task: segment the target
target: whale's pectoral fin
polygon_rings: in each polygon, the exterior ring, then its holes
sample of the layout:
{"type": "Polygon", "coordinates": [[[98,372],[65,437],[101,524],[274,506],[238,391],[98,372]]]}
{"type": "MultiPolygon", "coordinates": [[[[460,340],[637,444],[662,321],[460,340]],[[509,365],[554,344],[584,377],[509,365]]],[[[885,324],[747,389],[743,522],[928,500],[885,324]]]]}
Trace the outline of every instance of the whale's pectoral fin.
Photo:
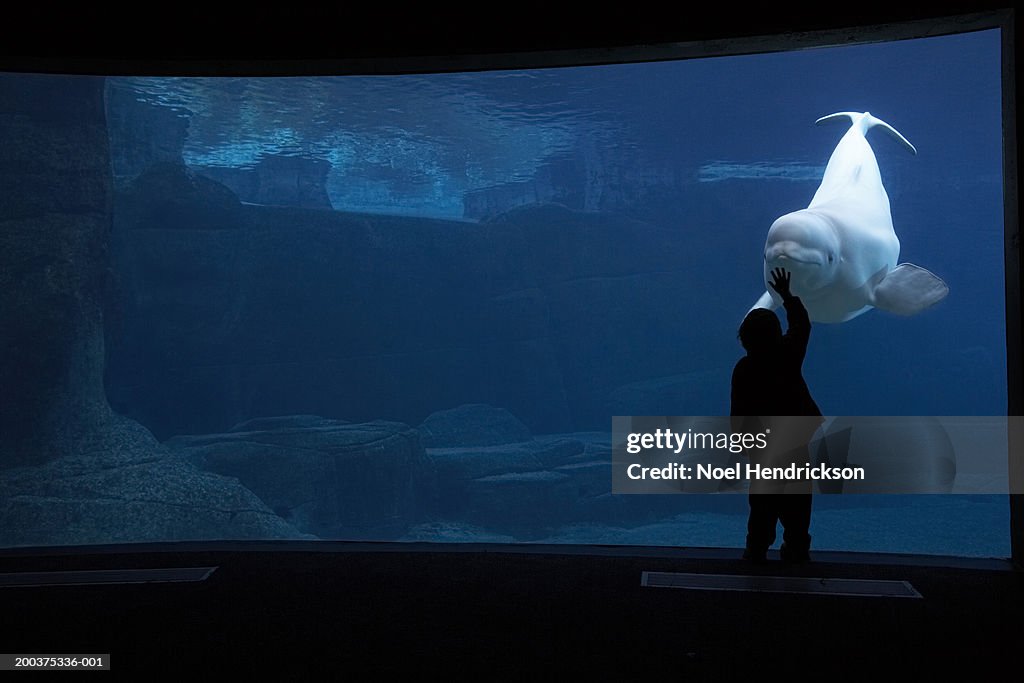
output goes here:
{"type": "Polygon", "coordinates": [[[748,313],[758,308],[762,308],[770,310],[774,310],[779,306],[769,292],[767,290],[748,311],[748,313]]]}
{"type": "Polygon", "coordinates": [[[914,315],[942,300],[950,291],[944,281],[927,270],[905,262],[887,273],[874,290],[874,307],[900,315],[914,315]]]}

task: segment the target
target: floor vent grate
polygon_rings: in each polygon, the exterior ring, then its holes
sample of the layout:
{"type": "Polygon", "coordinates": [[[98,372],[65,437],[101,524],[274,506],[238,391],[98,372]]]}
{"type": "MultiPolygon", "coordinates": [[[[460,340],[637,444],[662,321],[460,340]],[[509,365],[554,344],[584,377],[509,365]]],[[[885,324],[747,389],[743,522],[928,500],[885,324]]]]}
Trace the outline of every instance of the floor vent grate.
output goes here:
{"type": "Polygon", "coordinates": [[[68,585],[97,585],[184,582],[204,582],[218,567],[191,567],[184,568],[128,569],[42,572],[29,572],[0,574],[0,588],[57,586],[68,585]]]}
{"type": "Polygon", "coordinates": [[[802,577],[761,576],[656,572],[642,572],[641,587],[676,588],[696,590],[758,592],[896,598],[922,598],[921,594],[907,581],[802,577]]]}

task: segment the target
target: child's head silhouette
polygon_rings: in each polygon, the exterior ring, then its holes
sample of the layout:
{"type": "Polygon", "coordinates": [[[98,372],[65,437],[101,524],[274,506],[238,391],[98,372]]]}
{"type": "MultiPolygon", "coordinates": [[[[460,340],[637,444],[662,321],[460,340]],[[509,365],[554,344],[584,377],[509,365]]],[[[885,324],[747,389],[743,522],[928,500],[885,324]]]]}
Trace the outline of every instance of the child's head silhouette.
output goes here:
{"type": "Polygon", "coordinates": [[[756,308],[749,312],[741,324],[738,335],[742,345],[748,353],[759,353],[771,349],[780,342],[782,335],[781,324],[778,317],[773,311],[762,308],[756,308]]]}

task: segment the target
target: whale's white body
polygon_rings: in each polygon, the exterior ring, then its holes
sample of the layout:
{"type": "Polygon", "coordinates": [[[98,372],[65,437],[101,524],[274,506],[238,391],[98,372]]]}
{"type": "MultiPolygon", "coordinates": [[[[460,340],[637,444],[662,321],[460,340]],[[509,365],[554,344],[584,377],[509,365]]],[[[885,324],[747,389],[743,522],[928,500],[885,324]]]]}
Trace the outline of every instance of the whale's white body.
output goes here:
{"type": "Polygon", "coordinates": [[[941,300],[949,292],[944,282],[926,270],[910,264],[898,265],[900,244],[893,227],[888,197],[883,186],[877,162],[865,135],[872,126],[881,126],[915,154],[915,148],[892,127],[867,113],[842,112],[821,118],[818,123],[848,117],[852,124],[833,152],[818,189],[807,208],[779,217],[770,228],[764,251],[764,276],[767,290],[753,307],[775,309],[782,301],[768,286],[772,269],[781,266],[792,273],[791,289],[800,298],[813,321],[832,323],[847,321],[875,307],[904,315],[914,314],[941,300]]]}

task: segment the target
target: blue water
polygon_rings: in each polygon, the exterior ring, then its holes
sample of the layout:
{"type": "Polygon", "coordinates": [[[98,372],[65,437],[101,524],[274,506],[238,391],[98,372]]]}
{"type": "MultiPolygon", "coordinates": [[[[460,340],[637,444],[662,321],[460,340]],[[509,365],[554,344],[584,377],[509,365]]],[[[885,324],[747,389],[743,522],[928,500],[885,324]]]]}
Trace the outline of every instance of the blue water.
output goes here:
{"type": "MultiPolygon", "coordinates": [[[[107,371],[113,404],[165,439],[174,435],[222,432],[241,420],[302,412],[361,422],[382,418],[416,426],[432,412],[482,402],[511,411],[536,436],[608,430],[611,414],[723,415],[728,411],[728,372],[742,352],[735,340],[737,322],[763,291],[761,253],[767,228],[777,216],[807,206],[844,127],[813,125],[816,118],[836,111],[870,111],[902,132],[919,150],[915,157],[877,130],[869,135],[890,200],[903,261],[926,267],[949,283],[950,295],[940,305],[908,319],[873,311],[844,324],[815,326],[803,372],[815,398],[827,415],[1002,415],[1007,413],[999,33],[984,32],[899,42],[696,60],[523,71],[333,78],[113,78],[107,83],[109,119],[130,122],[111,132],[114,178],[126,189],[146,168],[137,159],[179,155],[188,167],[226,184],[247,204],[287,204],[252,185],[226,172],[258,172],[267,159],[293,158],[322,164],[322,211],[448,220],[471,230],[539,204],[560,204],[572,213],[526,213],[525,253],[491,255],[493,264],[418,233],[420,224],[396,223],[373,238],[391,245],[378,262],[345,262],[344,269],[381,275],[372,292],[328,291],[331,246],[309,248],[325,261],[296,256],[299,267],[265,272],[264,287],[279,283],[280,297],[251,295],[233,309],[231,321],[263,319],[276,330],[273,345],[249,337],[220,351],[250,357],[254,366],[309,361],[308,373],[249,380],[245,369],[232,376],[182,380],[194,389],[169,390],[164,405],[150,392],[132,392],[148,375],[222,363],[157,351],[167,339],[129,340],[122,368],[107,371]],[[129,125],[159,108],[180,124],[181,140],[140,153],[153,129],[129,125]],[[336,364],[373,356],[357,383],[331,384],[336,364]],[[569,220],[594,225],[593,252],[559,236],[569,220]],[[657,228],[659,239],[642,245],[623,228],[633,221],[657,228]],[[424,291],[422,302],[396,312],[382,290],[393,285],[402,302],[424,291]],[[494,294],[485,313],[464,299],[478,287],[494,294]],[[522,257],[539,271],[527,277],[514,270],[522,257]],[[321,351],[315,339],[340,339],[332,352],[321,351]],[[409,361],[382,362],[375,354],[383,349],[409,361]],[[428,373],[415,358],[440,353],[428,373]],[[465,365],[444,355],[451,348],[464,349],[465,365]],[[282,346],[294,346],[297,356],[275,355],[282,346]],[[544,329],[532,337],[522,331],[535,323],[544,329]]],[[[817,497],[812,531],[818,548],[994,556],[1009,554],[1009,515],[1006,496],[817,497]]],[[[525,531],[458,505],[408,523],[396,536],[406,540],[484,540],[731,546],[741,545],[746,501],[740,497],[714,503],[696,496],[658,502],[650,514],[618,517],[614,507],[596,506],[594,516],[525,531]]],[[[181,324],[189,322],[193,294],[173,296],[181,324]]],[[[126,296],[144,318],[146,298],[129,287],[126,296]]],[[[527,496],[510,499],[510,505],[545,505],[527,496]]],[[[295,235],[298,250],[313,232],[295,235]]],[[[181,285],[169,274],[164,291],[181,285]]]]}

